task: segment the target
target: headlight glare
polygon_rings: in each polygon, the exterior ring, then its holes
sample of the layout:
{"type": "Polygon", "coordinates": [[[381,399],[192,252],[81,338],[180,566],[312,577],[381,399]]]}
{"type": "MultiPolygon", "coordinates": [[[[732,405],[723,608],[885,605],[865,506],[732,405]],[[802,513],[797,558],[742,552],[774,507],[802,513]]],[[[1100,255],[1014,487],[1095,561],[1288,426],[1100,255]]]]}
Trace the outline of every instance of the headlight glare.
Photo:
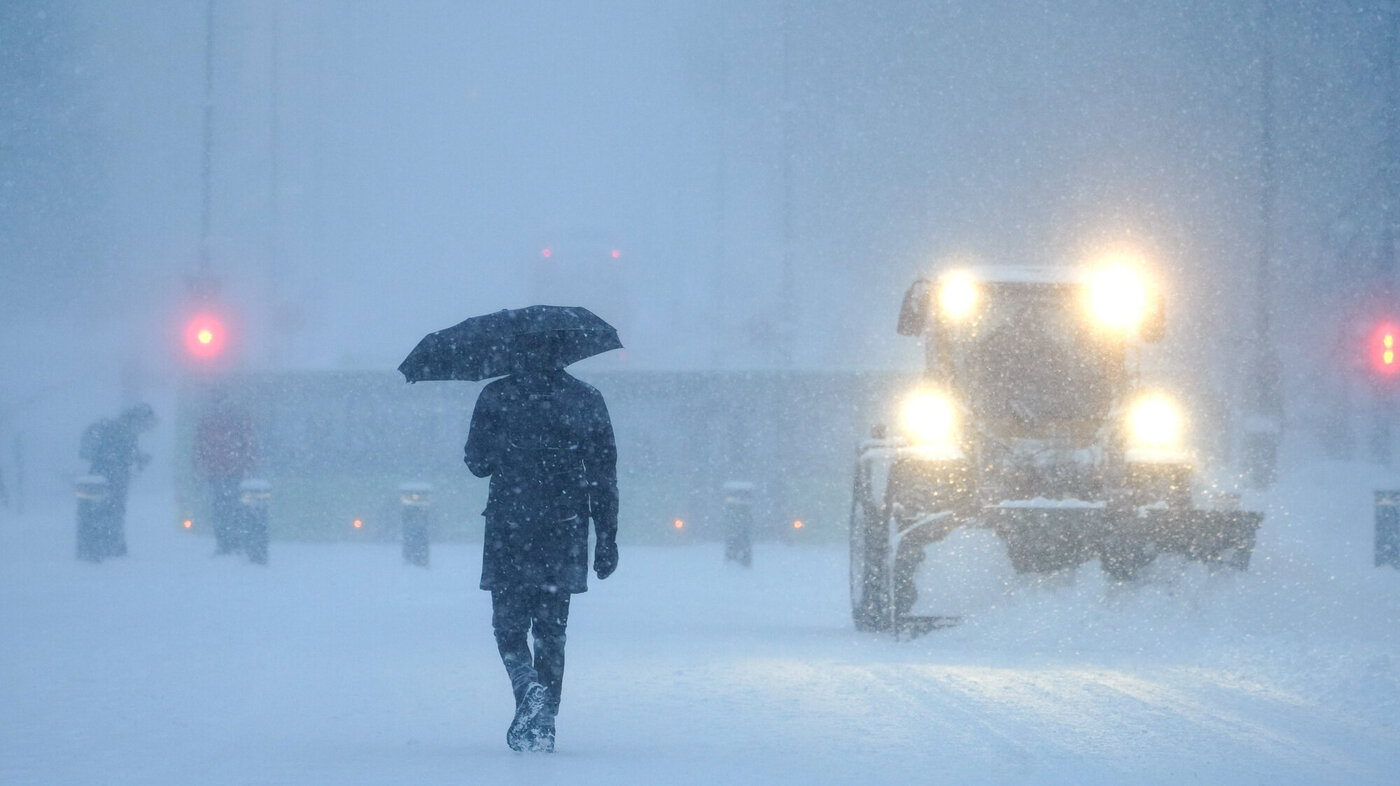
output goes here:
{"type": "Polygon", "coordinates": [[[961,272],[953,272],[942,278],[937,291],[937,304],[940,317],[956,322],[965,320],[975,311],[980,295],[977,284],[969,274],[961,272]]]}
{"type": "Polygon", "coordinates": [[[955,435],[957,420],[956,410],[950,398],[943,394],[931,391],[919,391],[910,395],[903,404],[901,415],[901,423],[904,433],[916,445],[947,445],[952,443],[955,435]]]}
{"type": "Polygon", "coordinates": [[[1139,272],[1128,266],[1111,266],[1095,272],[1088,280],[1086,288],[1087,307],[1091,316],[1098,325],[1113,332],[1126,334],[1140,327],[1150,309],[1150,293],[1146,282],[1139,272]]]}
{"type": "Polygon", "coordinates": [[[1132,447],[1169,450],[1180,448],[1184,423],[1182,414],[1178,406],[1164,395],[1150,394],[1137,400],[1130,409],[1128,415],[1128,434],[1132,447]]]}

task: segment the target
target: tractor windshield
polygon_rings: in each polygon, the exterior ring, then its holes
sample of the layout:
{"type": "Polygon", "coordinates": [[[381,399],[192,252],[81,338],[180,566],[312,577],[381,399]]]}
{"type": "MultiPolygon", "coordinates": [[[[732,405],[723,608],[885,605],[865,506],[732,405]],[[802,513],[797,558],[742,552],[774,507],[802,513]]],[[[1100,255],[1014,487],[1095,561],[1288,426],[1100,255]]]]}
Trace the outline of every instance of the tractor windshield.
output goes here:
{"type": "Polygon", "coordinates": [[[1075,285],[1003,282],[988,288],[986,305],[978,324],[952,341],[954,374],[970,405],[981,417],[1031,433],[1060,424],[1098,422],[1109,413],[1113,400],[1114,387],[1122,367],[1121,349],[1100,339],[1082,318],[1075,285]]]}

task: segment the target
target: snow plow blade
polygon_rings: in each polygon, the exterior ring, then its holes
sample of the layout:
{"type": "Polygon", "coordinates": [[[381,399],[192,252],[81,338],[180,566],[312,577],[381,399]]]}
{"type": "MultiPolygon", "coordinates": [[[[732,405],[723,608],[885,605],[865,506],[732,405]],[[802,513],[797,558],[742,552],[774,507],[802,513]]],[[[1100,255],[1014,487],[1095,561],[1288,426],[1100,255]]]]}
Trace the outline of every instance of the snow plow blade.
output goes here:
{"type": "Polygon", "coordinates": [[[1239,569],[1246,569],[1263,519],[1263,513],[1244,511],[1189,510],[1150,510],[1141,515],[1127,528],[1129,533],[1143,540],[1159,552],[1181,553],[1192,559],[1207,562],[1221,562],[1239,569]]]}
{"type": "Polygon", "coordinates": [[[1201,562],[1220,563],[1239,569],[1246,569],[1263,517],[1261,513],[1244,511],[1145,509],[1134,514],[1107,510],[1103,507],[1017,507],[1004,506],[985,509],[985,522],[1006,544],[1010,560],[1018,572],[1049,572],[1081,564],[1097,558],[1102,560],[1106,571],[1118,578],[1128,578],[1159,553],[1179,553],[1201,562]]]}

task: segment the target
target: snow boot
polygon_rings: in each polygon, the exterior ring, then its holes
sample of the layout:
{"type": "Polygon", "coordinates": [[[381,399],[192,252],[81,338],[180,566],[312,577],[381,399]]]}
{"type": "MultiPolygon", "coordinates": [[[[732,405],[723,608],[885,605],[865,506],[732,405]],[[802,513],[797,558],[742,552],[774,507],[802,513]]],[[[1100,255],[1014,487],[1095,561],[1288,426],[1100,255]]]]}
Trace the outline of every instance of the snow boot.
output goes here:
{"type": "Polygon", "coordinates": [[[534,722],[544,708],[546,696],[546,688],[537,682],[531,682],[526,686],[522,700],[518,703],[514,719],[508,729],[506,737],[508,746],[515,751],[533,750],[528,744],[533,735],[534,722]]]}
{"type": "Polygon", "coordinates": [[[546,710],[539,714],[527,732],[525,742],[527,750],[532,752],[553,753],[555,738],[555,722],[553,714],[546,710]]]}

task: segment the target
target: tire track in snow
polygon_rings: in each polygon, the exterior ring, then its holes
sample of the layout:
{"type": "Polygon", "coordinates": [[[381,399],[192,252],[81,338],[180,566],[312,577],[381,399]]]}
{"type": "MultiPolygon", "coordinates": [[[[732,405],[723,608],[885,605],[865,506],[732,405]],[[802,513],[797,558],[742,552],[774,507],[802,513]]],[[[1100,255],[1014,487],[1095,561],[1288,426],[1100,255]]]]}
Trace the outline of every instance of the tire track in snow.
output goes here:
{"type": "MultiPolygon", "coordinates": [[[[955,697],[909,678],[908,667],[901,664],[857,664],[835,660],[763,660],[744,663],[742,686],[783,696],[796,705],[781,733],[792,738],[788,744],[816,743],[826,757],[839,759],[851,773],[879,772],[897,760],[902,770],[921,769],[919,762],[927,762],[927,770],[957,782],[960,776],[977,781],[1020,780],[1037,773],[1037,753],[1024,746],[1014,731],[969,708],[955,697]]],[[[834,783],[843,780],[835,770],[830,772],[834,783]]]]}
{"type": "Polygon", "coordinates": [[[1320,740],[1338,736],[1320,731],[1316,725],[1326,715],[1311,703],[1293,704],[1292,711],[1285,711],[1286,704],[1264,696],[1253,697],[1248,713],[1227,707],[1209,693],[1241,695],[1222,680],[1202,680],[1197,672],[1194,688],[1136,676],[1118,671],[1094,671],[1088,677],[1108,689],[1136,701],[1174,726],[1182,726],[1213,746],[1220,746],[1222,738],[1233,747],[1242,747],[1284,769],[1315,769],[1334,778],[1343,773],[1353,777],[1376,776],[1366,765],[1334,746],[1320,740]],[[1301,726],[1299,735],[1283,728],[1284,724],[1301,726]]]}
{"type": "Polygon", "coordinates": [[[1040,740],[1036,747],[1054,746],[1069,754],[1116,760],[1123,769],[1137,770],[1153,762],[1169,763],[1175,758],[1198,761],[1205,751],[1219,751],[1219,761],[1252,759],[1267,769],[1289,774],[1307,769],[1321,775],[1372,775],[1365,763],[1318,739],[1335,739],[1338,735],[1320,734],[1314,722],[1326,714],[1297,696],[1281,702],[1275,693],[1257,691],[1246,696],[1226,679],[1204,679],[1199,669],[1186,673],[1169,670],[1154,678],[1106,668],[993,669],[960,667],[940,670],[934,676],[990,713],[1020,716],[1024,730],[1040,740]],[[1245,700],[1247,707],[1228,706],[1245,700]]]}

